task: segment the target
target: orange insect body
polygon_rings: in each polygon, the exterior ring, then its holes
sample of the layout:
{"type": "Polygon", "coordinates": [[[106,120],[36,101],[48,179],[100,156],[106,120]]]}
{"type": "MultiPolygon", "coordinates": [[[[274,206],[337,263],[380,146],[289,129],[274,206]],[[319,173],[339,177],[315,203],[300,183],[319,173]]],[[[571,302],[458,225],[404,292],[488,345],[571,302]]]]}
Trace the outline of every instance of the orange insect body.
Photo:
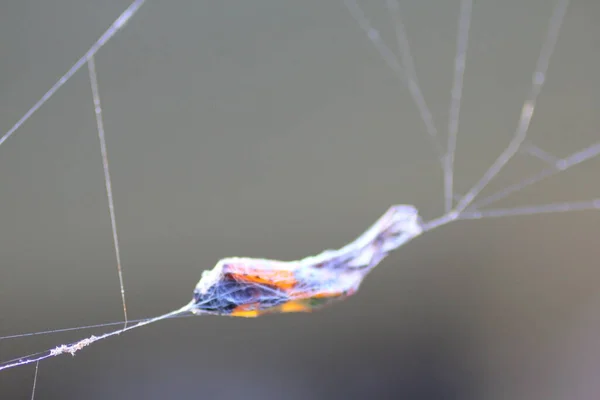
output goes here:
{"type": "Polygon", "coordinates": [[[247,258],[227,258],[222,260],[211,270],[204,272],[194,291],[192,312],[199,314],[213,314],[243,317],[254,317],[271,313],[308,312],[349,296],[355,293],[366,275],[393,250],[422,233],[421,219],[413,206],[399,205],[392,207],[369,229],[353,242],[337,250],[328,250],[318,255],[297,261],[282,261],[247,258]]]}

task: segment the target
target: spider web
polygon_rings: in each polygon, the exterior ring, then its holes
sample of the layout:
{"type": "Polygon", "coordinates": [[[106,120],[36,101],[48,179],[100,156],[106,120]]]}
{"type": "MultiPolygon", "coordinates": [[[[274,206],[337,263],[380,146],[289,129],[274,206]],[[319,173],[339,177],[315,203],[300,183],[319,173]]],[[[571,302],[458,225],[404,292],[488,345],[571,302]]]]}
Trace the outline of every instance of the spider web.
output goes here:
{"type": "MultiPolygon", "coordinates": [[[[470,32],[473,23],[474,7],[472,0],[461,0],[457,13],[452,84],[448,95],[445,126],[434,118],[435,113],[430,108],[425,90],[429,86],[418,79],[418,64],[407,30],[403,5],[394,0],[384,0],[374,13],[382,13],[387,20],[389,29],[372,23],[363,5],[355,0],[345,0],[343,3],[371,46],[371,54],[378,55],[409,95],[420,119],[420,132],[434,158],[441,177],[442,215],[428,219],[424,230],[429,231],[457,220],[470,220],[582,210],[600,209],[600,199],[589,199],[551,203],[522,204],[495,209],[494,205],[591,159],[600,154],[600,142],[587,144],[564,154],[555,154],[544,147],[544,140],[529,138],[530,127],[535,121],[538,103],[543,100],[543,90],[551,73],[553,53],[560,47],[560,34],[569,6],[569,0],[557,0],[551,7],[527,87],[523,94],[521,110],[515,116],[513,133],[501,136],[505,143],[497,156],[467,187],[457,184],[458,153],[461,145],[461,124],[470,116],[463,111],[466,81],[468,79],[470,46],[473,38],[470,32]],[[493,187],[494,180],[503,178],[501,174],[521,158],[537,161],[543,166],[529,175],[518,171],[508,178],[519,177],[508,185],[505,180],[493,187]]],[[[120,329],[55,347],[43,352],[3,360],[0,370],[28,364],[34,365],[32,399],[38,384],[38,373],[45,366],[40,361],[62,354],[75,352],[100,340],[139,326],[176,315],[176,312],[152,319],[130,320],[128,316],[126,289],[129,284],[122,278],[128,267],[122,265],[112,180],[106,136],[111,136],[110,129],[105,129],[102,98],[102,84],[98,83],[102,69],[96,67],[96,54],[137,14],[145,0],[135,0],[97,41],[0,139],[1,151],[8,153],[12,136],[27,135],[22,126],[84,68],[88,70],[89,95],[93,103],[95,128],[99,143],[106,202],[108,208],[117,286],[119,290],[123,320],[112,323],[91,324],[72,328],[9,334],[0,338],[3,344],[10,340],[61,332],[122,325],[120,329]]],[[[403,139],[412,132],[401,132],[403,139]]],[[[362,190],[358,181],[355,189],[362,190]]]]}

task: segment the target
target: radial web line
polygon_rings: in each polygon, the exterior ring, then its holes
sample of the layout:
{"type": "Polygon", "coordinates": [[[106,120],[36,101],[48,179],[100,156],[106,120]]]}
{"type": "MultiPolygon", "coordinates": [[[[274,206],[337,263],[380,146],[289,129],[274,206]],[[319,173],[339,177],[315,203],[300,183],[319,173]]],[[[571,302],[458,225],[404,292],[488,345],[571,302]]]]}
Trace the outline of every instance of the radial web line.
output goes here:
{"type": "MultiPolygon", "coordinates": [[[[408,79],[414,81],[417,87],[420,88],[418,81],[413,57],[410,50],[410,46],[400,10],[400,6],[397,0],[386,0],[387,7],[393,19],[397,43],[399,53],[404,70],[408,79]]],[[[437,132],[437,130],[434,126],[434,131],[437,132]]]]}
{"type": "MultiPolygon", "coordinates": [[[[348,9],[353,17],[359,25],[365,32],[378,51],[385,62],[396,74],[408,88],[411,95],[419,111],[421,118],[425,125],[427,135],[437,154],[443,169],[446,165],[443,161],[445,151],[439,140],[437,128],[435,126],[433,117],[426,103],[419,86],[413,76],[407,71],[406,66],[402,66],[395,55],[383,41],[378,31],[371,27],[370,23],[363,11],[355,0],[344,0],[344,4],[348,9]]],[[[410,52],[404,52],[402,58],[405,63],[411,61],[410,52]]],[[[408,41],[406,41],[406,45],[405,49],[408,49],[408,41]]],[[[402,50],[403,45],[400,41],[399,44],[402,50]]]]}
{"type": "MultiPolygon", "coordinates": [[[[439,136],[433,120],[433,118],[426,104],[421,92],[414,62],[410,49],[410,44],[406,32],[405,26],[402,20],[402,16],[398,0],[386,0],[386,5],[393,19],[395,30],[398,49],[401,59],[403,68],[408,82],[413,82],[417,92],[413,96],[414,100],[419,108],[422,103],[422,109],[421,116],[430,135],[435,137],[439,136]]],[[[444,177],[444,203],[446,207],[446,212],[448,212],[452,206],[453,190],[451,186],[448,188],[446,182],[448,176],[452,177],[453,173],[452,171],[453,165],[447,162],[448,152],[446,149],[446,155],[440,156],[441,165],[444,177]]],[[[438,150],[438,152],[443,152],[443,150],[438,150]]]]}
{"type": "Polygon", "coordinates": [[[525,140],[538,96],[543,86],[550,59],[555,47],[560,29],[568,6],[569,0],[559,0],[556,5],[550,22],[547,36],[542,48],[533,76],[533,83],[528,97],[523,106],[517,129],[512,140],[507,147],[478,182],[466,193],[456,206],[455,211],[459,214],[465,210],[473,201],[476,197],[513,157],[519,150],[521,145],[525,140]]]}
{"type": "Polygon", "coordinates": [[[31,396],[31,400],[34,400],[37,382],[39,366],[39,362],[40,361],[36,362],[34,376],[32,390],[31,396]]]}
{"type": "Polygon", "coordinates": [[[444,161],[446,165],[444,169],[444,186],[445,212],[450,212],[453,205],[454,165],[458,131],[463,85],[463,81],[466,63],[466,58],[472,9],[472,0],[461,0],[459,16],[459,24],[457,38],[457,45],[454,66],[453,86],[451,93],[451,100],[449,112],[447,149],[444,161]]]}
{"type": "Polygon", "coordinates": [[[24,123],[27,120],[47,101],[55,94],[57,90],[65,84],[82,66],[86,64],[88,59],[92,56],[110,39],[120,30],[139,9],[146,0],[134,0],[132,4],[122,13],[100,37],[89,49],[37,102],[0,138],[0,146],[21,127],[24,123]]]}
{"type": "Polygon", "coordinates": [[[129,326],[97,336],[93,335],[87,338],[68,344],[64,344],[48,350],[28,355],[0,363],[0,371],[6,369],[38,362],[50,358],[65,354],[75,355],[76,352],[94,343],[146,325],[181,315],[190,311],[194,303],[190,303],[179,309],[160,316],[144,320],[134,325],[129,326]]]}
{"type": "Polygon", "coordinates": [[[521,151],[525,154],[527,154],[539,159],[547,163],[548,164],[552,165],[556,164],[559,160],[559,158],[551,154],[537,146],[530,143],[522,145],[521,151]]]}
{"type": "Polygon", "coordinates": [[[553,213],[600,209],[600,198],[594,200],[575,202],[556,203],[541,205],[528,206],[509,208],[489,209],[481,211],[464,211],[457,219],[479,219],[497,217],[504,217],[524,215],[530,215],[548,213],[553,213]]]}
{"type": "Polygon", "coordinates": [[[555,162],[553,166],[545,169],[538,173],[516,184],[510,186],[477,201],[470,205],[465,211],[472,212],[475,208],[479,209],[495,202],[551,176],[557,174],[585,161],[593,158],[600,154],[600,142],[585,148],[555,162]]]}
{"type": "MultiPolygon", "coordinates": [[[[75,331],[105,327],[120,325],[124,325],[125,321],[115,321],[117,322],[112,322],[96,324],[92,325],[81,326],[66,328],[62,328],[50,330],[25,333],[5,336],[0,337],[0,340],[11,339],[43,335],[52,334],[70,331],[75,331]]],[[[130,320],[126,321],[129,323],[135,323],[149,320],[150,318],[140,318],[142,319],[130,320]]],[[[184,315],[173,317],[171,318],[186,318],[194,316],[193,313],[189,315],[184,315]]]]}
{"type": "Polygon", "coordinates": [[[98,85],[97,76],[95,65],[94,56],[90,56],[88,60],[88,67],[92,92],[97,128],[98,135],[100,143],[105,184],[109,210],[117,267],[124,317],[124,325],[126,328],[128,319],[127,312],[126,303],[119,244],[116,225],[116,219],[111,179],[109,170],[109,166],[106,143],[98,85]]]}

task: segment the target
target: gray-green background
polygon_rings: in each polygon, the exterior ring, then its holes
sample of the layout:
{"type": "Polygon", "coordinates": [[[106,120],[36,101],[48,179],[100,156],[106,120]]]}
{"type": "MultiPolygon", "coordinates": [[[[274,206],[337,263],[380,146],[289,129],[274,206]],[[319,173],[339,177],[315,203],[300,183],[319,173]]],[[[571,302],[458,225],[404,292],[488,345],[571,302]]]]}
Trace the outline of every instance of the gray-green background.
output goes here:
{"type": "MultiPolygon", "coordinates": [[[[441,214],[442,175],[408,91],[381,58],[340,1],[292,0],[148,1],[127,27],[99,52],[96,61],[106,129],[129,318],[153,317],[187,303],[200,273],[228,255],[297,259],[350,241],[394,203],[416,203],[427,219],[441,214]]],[[[36,399],[368,399],[592,399],[598,391],[600,279],[597,212],[458,222],[423,236],[389,257],[365,282],[358,296],[318,313],[247,319],[202,317],[165,321],[94,345],[73,357],[63,356],[40,363],[36,399]]],[[[88,75],[83,68],[0,149],[0,336],[121,320],[122,311],[88,75]]],[[[494,160],[513,134],[555,2],[541,0],[475,1],[467,62],[456,171],[458,194],[464,193],[494,160]]],[[[128,5],[126,1],[31,0],[6,2],[0,10],[0,132],[6,132],[128,5]]],[[[600,3],[593,0],[572,0],[531,127],[530,140],[559,157],[598,141],[600,94],[600,3]]],[[[441,133],[446,134],[459,0],[401,1],[421,86],[441,133]]],[[[591,161],[497,205],[511,206],[600,197],[599,162],[591,161]]],[[[0,359],[6,360],[90,335],[102,329],[0,341],[0,359]]],[[[0,372],[0,399],[29,399],[35,370],[32,365],[0,372]]],[[[519,156],[491,186],[490,193],[543,168],[541,160],[519,156]]],[[[394,50],[393,24],[382,1],[368,1],[364,10],[394,50]]]]}

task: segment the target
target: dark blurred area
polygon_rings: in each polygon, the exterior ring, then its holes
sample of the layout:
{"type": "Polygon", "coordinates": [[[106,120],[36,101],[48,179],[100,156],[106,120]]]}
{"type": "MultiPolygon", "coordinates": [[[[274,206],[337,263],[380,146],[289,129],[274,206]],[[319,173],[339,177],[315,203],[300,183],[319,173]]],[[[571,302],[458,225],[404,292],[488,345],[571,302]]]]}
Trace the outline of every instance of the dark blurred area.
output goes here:
{"type": "MultiPolygon", "coordinates": [[[[345,244],[373,223],[393,203],[415,204],[427,220],[442,214],[442,173],[409,92],[382,59],[340,1],[148,1],[126,27],[97,53],[96,63],[106,131],[129,318],[157,316],[186,304],[202,271],[228,255],[294,260],[345,244]]],[[[40,362],[35,399],[490,399],[597,399],[600,338],[598,245],[600,214],[592,211],[456,222],[418,238],[390,256],[367,279],[356,296],[317,313],[279,315],[253,319],[198,317],[164,321],[94,344],[78,353],[40,362]]],[[[123,317],[89,78],[84,67],[0,149],[0,336],[112,322],[123,317]]],[[[458,141],[455,191],[463,195],[494,161],[513,135],[555,3],[541,0],[481,1],[474,4],[458,141]]],[[[5,133],[86,50],[128,5],[127,1],[24,0],[5,3],[0,14],[0,132],[5,133]]],[[[560,158],[599,140],[600,2],[572,0],[531,126],[529,140],[560,158]]],[[[446,134],[460,1],[400,1],[419,80],[442,137],[446,134]]],[[[501,207],[591,199],[600,195],[600,160],[592,160],[497,203],[501,207]]],[[[0,340],[0,360],[4,361],[110,330],[96,329],[0,340]]],[[[34,364],[0,372],[0,399],[31,399],[34,364]]],[[[541,160],[519,154],[482,195],[490,194],[546,167],[541,160]]],[[[382,2],[363,2],[365,11],[390,48],[396,50],[393,21],[382,2]]]]}

